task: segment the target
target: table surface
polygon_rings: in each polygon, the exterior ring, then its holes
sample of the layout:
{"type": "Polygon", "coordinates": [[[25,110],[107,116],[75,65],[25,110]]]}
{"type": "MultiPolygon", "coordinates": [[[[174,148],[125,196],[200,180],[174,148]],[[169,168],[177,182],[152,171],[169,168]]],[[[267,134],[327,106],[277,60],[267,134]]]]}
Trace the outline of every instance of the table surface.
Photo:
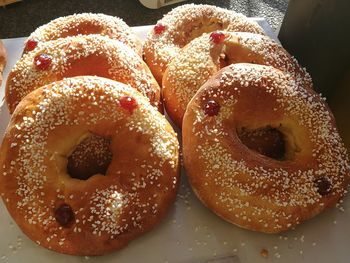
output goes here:
{"type": "MultiPolygon", "coordinates": [[[[58,17],[83,12],[99,12],[123,18],[125,22],[131,26],[147,25],[156,23],[160,18],[178,4],[173,5],[154,10],[146,8],[137,0],[64,0],[60,1],[54,0],[25,0],[17,3],[12,4],[0,9],[0,38],[9,38],[27,36],[39,26],[48,22],[58,17]]],[[[190,0],[179,4],[188,3],[195,3],[210,4],[234,10],[251,17],[265,17],[270,25],[277,31],[282,21],[288,5],[288,0],[190,0]]]]}

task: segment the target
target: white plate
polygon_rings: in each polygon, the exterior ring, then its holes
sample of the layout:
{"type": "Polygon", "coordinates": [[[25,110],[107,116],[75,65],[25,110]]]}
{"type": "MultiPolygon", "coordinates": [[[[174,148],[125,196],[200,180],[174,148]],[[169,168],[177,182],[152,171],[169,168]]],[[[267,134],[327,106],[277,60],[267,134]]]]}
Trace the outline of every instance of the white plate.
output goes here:
{"type": "MultiPolygon", "coordinates": [[[[105,256],[91,258],[77,257],[59,254],[38,246],[24,235],[10,217],[2,202],[0,202],[0,262],[64,262],[68,263],[72,262],[127,263],[149,262],[156,263],[172,262],[176,263],[213,262],[209,259],[225,257],[231,255],[237,255],[236,260],[232,258],[224,262],[241,263],[252,262],[256,263],[263,262],[311,262],[324,263],[332,262],[345,263],[350,261],[350,215],[349,210],[350,200],[344,200],[345,212],[341,207],[328,210],[317,217],[301,225],[295,230],[279,235],[269,235],[241,229],[230,224],[219,218],[203,206],[192,193],[186,181],[184,173],[182,173],[182,184],[175,204],[164,221],[152,231],[132,242],[129,246],[122,250],[105,256]],[[269,254],[267,259],[260,255],[261,249],[267,249],[269,254]]],[[[8,51],[9,59],[5,72],[5,80],[9,70],[21,55],[24,38],[3,40],[8,51]]],[[[8,113],[5,105],[3,105],[0,114],[0,139],[1,139],[9,119],[8,113]]],[[[270,36],[276,39],[276,36],[265,20],[256,18],[270,36]]],[[[135,27],[137,33],[143,40],[151,26],[135,27]]],[[[0,98],[3,98],[4,86],[0,91],[0,98]]]]}

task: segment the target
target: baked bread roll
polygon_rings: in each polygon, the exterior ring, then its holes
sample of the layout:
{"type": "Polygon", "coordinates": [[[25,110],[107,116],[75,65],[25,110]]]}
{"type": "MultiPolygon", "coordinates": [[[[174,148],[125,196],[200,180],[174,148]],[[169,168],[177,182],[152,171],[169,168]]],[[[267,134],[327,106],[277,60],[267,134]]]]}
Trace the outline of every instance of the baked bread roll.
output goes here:
{"type": "Polygon", "coordinates": [[[276,233],[290,229],[322,212],[327,208],[335,205],[346,192],[350,177],[349,161],[345,147],[339,134],[332,114],[322,98],[311,89],[306,89],[291,76],[270,66],[247,64],[233,64],[224,68],[206,82],[191,100],[184,115],[182,130],[184,163],[191,186],[201,201],[215,213],[227,221],[244,228],[267,233],[276,233]],[[269,127],[275,128],[283,135],[285,151],[278,159],[265,156],[247,147],[240,138],[241,129],[252,130],[262,129],[269,127]]]}
{"type": "MultiPolygon", "coordinates": [[[[61,253],[76,255],[101,255],[124,247],[132,240],[152,228],[159,223],[175,200],[179,179],[179,147],[176,135],[167,120],[152,106],[146,98],[130,86],[103,78],[88,76],[82,76],[51,83],[28,94],[20,103],[13,114],[5,134],[0,153],[0,192],[8,211],[24,233],[38,244],[61,253]],[[100,172],[78,177],[70,174],[67,167],[70,157],[84,140],[91,135],[96,135],[106,139],[111,157],[104,174],[100,172]]],[[[85,153],[78,149],[78,153],[85,153]]]]}
{"type": "Polygon", "coordinates": [[[142,44],[140,39],[135,35],[130,27],[120,18],[103,14],[86,13],[76,14],[58,18],[36,29],[28,38],[26,42],[24,52],[32,51],[40,43],[67,37],[69,36],[84,35],[97,34],[105,36],[112,39],[118,40],[133,49],[138,54],[141,56],[142,50],[142,44]]]}
{"type": "Polygon", "coordinates": [[[202,85],[220,69],[233,63],[249,63],[265,65],[270,65],[291,75],[304,87],[308,89],[312,89],[312,81],[310,76],[288,52],[281,46],[267,36],[252,33],[240,32],[217,31],[209,34],[204,34],[200,37],[196,38],[183,48],[180,54],[172,60],[164,74],[162,89],[165,107],[169,115],[178,127],[181,127],[183,117],[188,103],[202,85]]]}
{"type": "Polygon", "coordinates": [[[143,46],[143,52],[144,58],[158,82],[161,83],[163,75],[167,67],[171,60],[179,55],[181,50],[187,43],[205,33],[221,30],[258,33],[259,34],[264,34],[263,29],[255,22],[249,19],[243,15],[230,10],[225,9],[209,5],[201,5],[187,4],[175,8],[161,19],[157,23],[153,30],[149,32],[143,46]]]}
{"type": "Polygon", "coordinates": [[[74,36],[41,43],[34,50],[23,55],[13,68],[8,76],[6,88],[6,101],[11,114],[24,96],[37,88],[55,81],[61,80],[68,77],[87,75],[93,75],[112,79],[124,83],[129,84],[140,92],[150,100],[151,104],[157,107],[161,110],[162,106],[160,103],[160,88],[147,66],[140,57],[134,51],[118,41],[114,40],[98,35],[88,35],[84,36],[74,36]]]}

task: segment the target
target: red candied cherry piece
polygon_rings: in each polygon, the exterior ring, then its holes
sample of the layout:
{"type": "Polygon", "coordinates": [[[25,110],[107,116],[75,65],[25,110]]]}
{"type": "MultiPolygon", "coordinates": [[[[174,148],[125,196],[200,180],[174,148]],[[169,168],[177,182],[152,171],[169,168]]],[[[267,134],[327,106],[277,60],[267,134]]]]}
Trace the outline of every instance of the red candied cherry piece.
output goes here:
{"type": "Polygon", "coordinates": [[[37,69],[41,70],[45,70],[48,69],[51,64],[52,61],[51,56],[50,56],[46,54],[39,54],[41,55],[37,55],[34,59],[34,63],[37,69]]]}
{"type": "Polygon", "coordinates": [[[136,109],[138,105],[136,99],[132,97],[128,96],[122,96],[119,100],[119,102],[121,106],[122,107],[130,112],[131,112],[135,109],[136,109]]]}
{"type": "Polygon", "coordinates": [[[27,51],[31,51],[37,46],[38,42],[36,40],[30,39],[26,42],[25,49],[27,51]]]}
{"type": "Polygon", "coordinates": [[[75,219],[75,216],[73,211],[70,205],[63,203],[55,210],[54,215],[56,220],[61,226],[65,227],[69,227],[71,223],[73,223],[75,219]]]}
{"type": "Polygon", "coordinates": [[[154,30],[155,34],[160,34],[164,32],[166,28],[165,26],[161,24],[157,24],[156,26],[155,24],[154,30]]]}
{"type": "Polygon", "coordinates": [[[220,108],[220,106],[217,102],[213,100],[209,100],[204,106],[204,113],[209,116],[214,116],[218,115],[220,108]]]}
{"type": "Polygon", "coordinates": [[[221,32],[213,32],[212,34],[211,32],[210,39],[210,40],[216,44],[218,44],[222,43],[225,39],[225,34],[221,32]]]}

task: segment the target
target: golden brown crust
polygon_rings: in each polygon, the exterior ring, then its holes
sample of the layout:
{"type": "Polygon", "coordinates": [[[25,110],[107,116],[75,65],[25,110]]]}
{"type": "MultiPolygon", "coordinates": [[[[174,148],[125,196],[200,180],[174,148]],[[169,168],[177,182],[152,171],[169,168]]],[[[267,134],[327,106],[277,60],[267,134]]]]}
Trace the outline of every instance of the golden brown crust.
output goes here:
{"type": "Polygon", "coordinates": [[[94,75],[109,78],[124,83],[129,84],[146,96],[154,106],[161,108],[160,101],[160,88],[147,66],[139,56],[131,49],[119,42],[99,35],[89,35],[85,36],[75,36],[63,38],[39,44],[36,49],[23,55],[21,59],[17,62],[11,71],[7,80],[6,91],[6,101],[11,114],[17,105],[25,95],[39,87],[64,78],[83,75],[94,75]],[[35,66],[35,58],[42,54],[48,55],[51,59],[51,63],[48,68],[43,70],[39,69],[35,66]]]}
{"type": "Polygon", "coordinates": [[[243,15],[230,10],[208,5],[203,5],[187,4],[175,8],[158,21],[157,25],[161,25],[165,27],[164,31],[158,34],[153,30],[149,32],[143,47],[143,52],[144,58],[158,82],[162,83],[162,78],[168,64],[173,58],[177,56],[182,48],[193,39],[200,36],[204,33],[211,32],[218,30],[224,30],[242,32],[250,32],[260,34],[264,34],[263,30],[257,23],[250,20],[243,15]]]}
{"type": "Polygon", "coordinates": [[[0,39],[0,86],[1,88],[2,80],[2,76],[4,68],[6,64],[7,59],[7,55],[5,47],[3,44],[3,43],[0,39]]]}
{"type": "Polygon", "coordinates": [[[204,83],[221,68],[233,63],[252,63],[272,66],[289,74],[294,77],[299,81],[301,86],[310,89],[312,88],[312,80],[305,70],[301,67],[295,59],[291,57],[285,49],[267,36],[244,32],[236,32],[220,31],[226,36],[222,43],[217,44],[212,41],[209,34],[204,34],[200,37],[195,39],[185,46],[180,54],[172,60],[164,74],[162,89],[165,107],[169,115],[176,124],[181,127],[183,116],[190,100],[204,83]]]}
{"type": "Polygon", "coordinates": [[[1,147],[0,158],[0,185],[1,195],[8,210],[21,229],[33,240],[44,247],[63,253],[78,255],[100,255],[121,248],[133,239],[156,225],[164,216],[175,199],[179,178],[178,141],[172,127],[166,120],[139,92],[127,85],[103,78],[85,76],[72,78],[50,84],[32,92],[22,100],[12,116],[1,147]],[[95,175],[84,181],[71,178],[66,171],[68,155],[84,135],[90,132],[105,137],[111,138],[111,150],[113,157],[105,176],[95,175]],[[58,223],[55,212],[63,203],[68,204],[74,212],[74,219],[68,227],[58,223]],[[136,99],[137,106],[132,112],[122,107],[121,100],[125,95],[136,99]]]}
{"type": "Polygon", "coordinates": [[[215,76],[208,80],[190,101],[185,114],[183,124],[183,151],[186,170],[192,187],[204,204],[224,219],[243,228],[270,233],[275,233],[287,230],[316,215],[328,207],[333,206],[345,193],[350,177],[349,162],[346,151],[336,127],[333,116],[322,98],[311,90],[305,89],[292,77],[272,67],[249,64],[233,64],[218,72],[215,76]],[[276,128],[284,134],[286,149],[284,160],[276,160],[252,151],[239,140],[237,132],[241,128],[258,129],[268,125],[276,128]],[[204,112],[210,99],[220,107],[216,115],[210,116],[204,112]]]}
{"type": "Polygon", "coordinates": [[[99,34],[120,41],[133,49],[137,54],[142,55],[142,44],[140,39],[133,33],[131,28],[120,18],[103,14],[83,13],[58,18],[36,29],[28,38],[28,40],[34,40],[39,43],[58,39],[59,38],[64,38],[70,36],[82,35],[99,34]]]}

